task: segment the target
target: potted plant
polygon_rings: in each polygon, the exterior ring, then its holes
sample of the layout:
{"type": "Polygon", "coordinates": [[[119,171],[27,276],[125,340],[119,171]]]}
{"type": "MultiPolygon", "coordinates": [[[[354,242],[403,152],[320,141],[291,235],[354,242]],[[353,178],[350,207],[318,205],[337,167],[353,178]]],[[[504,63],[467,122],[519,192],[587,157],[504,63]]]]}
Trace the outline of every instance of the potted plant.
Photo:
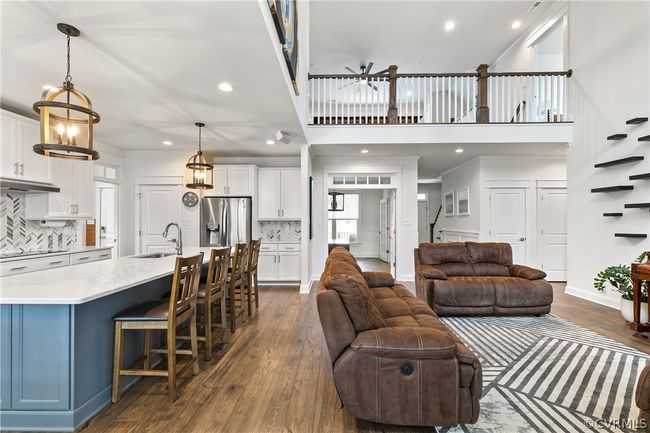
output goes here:
{"type": "MultiPolygon", "coordinates": [[[[633,321],[633,289],[631,277],[631,268],[627,265],[610,266],[600,271],[594,281],[595,288],[600,292],[604,292],[608,283],[613,290],[618,291],[621,295],[621,313],[624,319],[628,322],[633,321]]],[[[646,282],[642,283],[641,298],[641,323],[648,323],[648,287],[646,282]]],[[[638,263],[645,259],[646,253],[644,252],[634,261],[638,263]]]]}

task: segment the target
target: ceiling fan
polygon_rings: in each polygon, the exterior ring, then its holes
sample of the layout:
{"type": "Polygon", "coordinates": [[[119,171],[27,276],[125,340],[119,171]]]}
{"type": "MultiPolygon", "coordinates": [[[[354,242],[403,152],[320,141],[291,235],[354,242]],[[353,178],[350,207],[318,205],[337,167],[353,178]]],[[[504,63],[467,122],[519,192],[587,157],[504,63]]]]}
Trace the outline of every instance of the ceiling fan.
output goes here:
{"type": "MultiPolygon", "coordinates": [[[[351,68],[346,66],[345,69],[351,73],[355,75],[364,75],[369,74],[374,64],[373,62],[370,62],[366,65],[360,65],[360,73],[351,68]]],[[[341,89],[347,87],[354,84],[359,83],[362,85],[366,85],[376,91],[379,89],[376,86],[370,83],[367,78],[354,79],[356,80],[352,83],[350,83],[338,88],[341,89]]]]}

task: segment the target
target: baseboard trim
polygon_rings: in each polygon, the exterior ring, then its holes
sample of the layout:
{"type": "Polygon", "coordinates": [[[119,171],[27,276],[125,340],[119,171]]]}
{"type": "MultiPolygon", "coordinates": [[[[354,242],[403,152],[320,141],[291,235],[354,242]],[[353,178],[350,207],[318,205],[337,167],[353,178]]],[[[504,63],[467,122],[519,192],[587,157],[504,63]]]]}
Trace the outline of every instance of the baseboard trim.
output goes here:
{"type": "Polygon", "coordinates": [[[594,303],[602,305],[619,310],[620,310],[620,301],[613,299],[601,294],[594,289],[590,290],[586,290],[567,285],[565,288],[565,293],[594,303]]]}

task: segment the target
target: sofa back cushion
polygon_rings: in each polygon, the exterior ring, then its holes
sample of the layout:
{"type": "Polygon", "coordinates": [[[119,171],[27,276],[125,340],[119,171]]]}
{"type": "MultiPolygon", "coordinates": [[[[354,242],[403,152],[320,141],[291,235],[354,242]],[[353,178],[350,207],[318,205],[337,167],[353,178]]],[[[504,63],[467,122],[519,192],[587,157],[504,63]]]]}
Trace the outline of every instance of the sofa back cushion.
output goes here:
{"type": "Polygon", "coordinates": [[[470,262],[471,262],[474,268],[475,275],[480,276],[510,276],[509,268],[512,264],[512,250],[510,244],[506,243],[487,243],[467,242],[466,244],[470,262]]]}
{"type": "Polygon", "coordinates": [[[441,243],[437,244],[427,243],[420,244],[419,249],[419,256],[421,264],[429,265],[433,265],[449,276],[471,276],[475,275],[473,267],[470,262],[468,252],[464,242],[451,242],[449,243],[441,243]]]}
{"type": "Polygon", "coordinates": [[[321,278],[321,282],[326,288],[337,292],[347,312],[356,332],[362,332],[371,329],[375,329],[386,326],[374,302],[374,298],[366,281],[350,253],[346,254],[337,254],[328,258],[325,269],[321,278]]]}

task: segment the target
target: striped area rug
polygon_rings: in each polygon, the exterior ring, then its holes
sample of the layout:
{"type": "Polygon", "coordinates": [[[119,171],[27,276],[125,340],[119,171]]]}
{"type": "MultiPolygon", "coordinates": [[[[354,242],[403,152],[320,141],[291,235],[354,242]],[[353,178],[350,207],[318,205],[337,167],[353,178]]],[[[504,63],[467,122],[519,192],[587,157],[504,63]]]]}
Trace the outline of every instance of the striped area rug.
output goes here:
{"type": "Polygon", "coordinates": [[[639,411],[634,402],[634,393],[637,380],[650,356],[555,316],[549,315],[540,317],[443,317],[444,323],[458,335],[479,358],[483,369],[483,391],[479,421],[472,425],[460,425],[451,429],[439,428],[439,432],[488,432],[501,433],[546,432],[623,432],[634,431],[633,424],[624,425],[625,420],[636,420],[639,411]]]}

